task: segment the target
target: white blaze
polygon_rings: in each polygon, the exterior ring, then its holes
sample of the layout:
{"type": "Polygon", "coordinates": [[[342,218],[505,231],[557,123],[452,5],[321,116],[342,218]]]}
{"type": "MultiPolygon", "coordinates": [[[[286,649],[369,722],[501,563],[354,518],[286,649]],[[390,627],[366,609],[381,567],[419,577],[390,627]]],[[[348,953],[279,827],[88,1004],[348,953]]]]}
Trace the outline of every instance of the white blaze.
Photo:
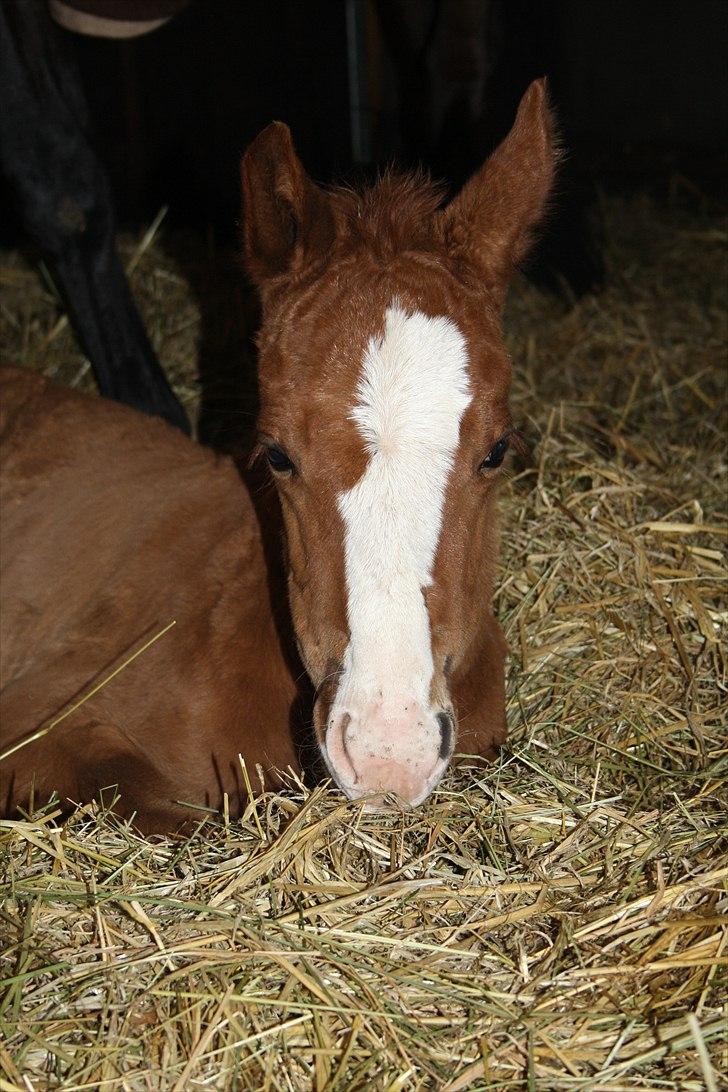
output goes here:
{"type": "Polygon", "coordinates": [[[412,699],[427,709],[433,668],[430,627],[423,591],[431,582],[433,564],[441,529],[447,479],[459,441],[460,421],[471,400],[466,343],[457,326],[446,317],[430,317],[418,312],[408,314],[395,304],[386,311],[384,335],[368,343],[352,415],[371,455],[365,473],[354,487],[337,498],[345,529],[345,559],[350,637],[336,707],[344,710],[373,702],[385,708],[404,699],[412,699]]]}

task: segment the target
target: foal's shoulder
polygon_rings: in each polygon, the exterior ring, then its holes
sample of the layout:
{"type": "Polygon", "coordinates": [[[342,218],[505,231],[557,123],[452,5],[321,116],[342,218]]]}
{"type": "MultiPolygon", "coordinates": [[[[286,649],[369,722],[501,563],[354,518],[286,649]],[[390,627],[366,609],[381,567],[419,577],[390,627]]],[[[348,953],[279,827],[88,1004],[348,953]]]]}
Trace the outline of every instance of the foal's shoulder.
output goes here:
{"type": "Polygon", "coordinates": [[[154,500],[154,508],[172,511],[177,503],[229,509],[232,514],[239,511],[244,490],[234,462],[193,441],[167,422],[105,398],[77,392],[27,370],[7,367],[0,368],[0,439],[2,443],[2,498],[35,490],[50,496],[55,508],[77,494],[93,500],[97,506],[115,502],[122,510],[133,502],[146,503],[145,498],[154,500]]]}
{"type": "MultiPolygon", "coordinates": [[[[158,418],[151,417],[118,402],[74,390],[27,369],[5,365],[0,367],[0,431],[5,457],[9,457],[14,449],[32,449],[38,460],[46,456],[53,462],[67,462],[80,456],[87,464],[98,450],[124,461],[138,452],[146,459],[168,456],[179,460],[205,463],[211,457],[178,430],[158,418]]],[[[105,469],[114,470],[110,463],[105,469]]]]}

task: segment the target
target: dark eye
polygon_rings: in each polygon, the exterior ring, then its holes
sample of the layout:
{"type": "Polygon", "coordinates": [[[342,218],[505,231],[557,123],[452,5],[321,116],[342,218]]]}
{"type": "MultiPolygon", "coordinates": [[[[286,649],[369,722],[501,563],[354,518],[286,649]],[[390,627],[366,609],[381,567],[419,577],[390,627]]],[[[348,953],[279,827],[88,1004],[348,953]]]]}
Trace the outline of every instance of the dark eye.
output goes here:
{"type": "Polygon", "coordinates": [[[503,461],[509,446],[509,440],[504,437],[497,441],[489,453],[480,465],[479,470],[485,470],[495,469],[500,466],[503,461]]]}
{"type": "Polygon", "coordinates": [[[294,464],[286,454],[279,446],[271,445],[264,448],[269,465],[274,472],[279,473],[283,473],[290,472],[295,470],[294,464]]]}

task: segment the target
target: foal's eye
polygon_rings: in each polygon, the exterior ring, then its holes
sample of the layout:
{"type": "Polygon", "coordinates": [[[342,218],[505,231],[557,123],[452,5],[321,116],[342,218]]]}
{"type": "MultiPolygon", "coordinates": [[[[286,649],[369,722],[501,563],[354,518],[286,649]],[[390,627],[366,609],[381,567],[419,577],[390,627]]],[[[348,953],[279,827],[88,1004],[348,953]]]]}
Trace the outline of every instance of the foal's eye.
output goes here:
{"type": "Polygon", "coordinates": [[[272,470],[277,473],[283,473],[290,472],[295,470],[294,464],[284,451],[279,446],[271,445],[265,448],[266,457],[272,470]]]}
{"type": "Polygon", "coordinates": [[[480,465],[479,470],[485,470],[495,469],[500,466],[503,461],[509,446],[508,438],[504,437],[497,441],[486,457],[480,465]]]}

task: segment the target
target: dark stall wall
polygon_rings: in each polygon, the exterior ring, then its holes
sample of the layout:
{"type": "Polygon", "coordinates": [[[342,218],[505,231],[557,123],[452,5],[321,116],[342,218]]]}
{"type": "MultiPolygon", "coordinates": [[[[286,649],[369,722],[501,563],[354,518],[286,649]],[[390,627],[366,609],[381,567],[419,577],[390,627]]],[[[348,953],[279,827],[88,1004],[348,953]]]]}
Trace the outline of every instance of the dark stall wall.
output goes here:
{"type": "Polygon", "coordinates": [[[504,135],[528,81],[546,73],[568,140],[628,142],[719,151],[724,150],[728,126],[728,0],[416,0],[359,0],[369,13],[370,124],[376,157],[391,150],[411,156],[438,141],[448,107],[458,101],[462,116],[450,119],[456,129],[468,112],[483,145],[504,135]],[[463,31],[480,39],[468,48],[463,31]]]}
{"type": "Polygon", "coordinates": [[[592,136],[606,136],[619,140],[723,150],[728,132],[728,1],[720,0],[560,0],[561,53],[564,60],[563,80],[574,130],[592,136]]]}
{"type": "MultiPolygon", "coordinates": [[[[231,234],[238,216],[238,161],[247,142],[274,117],[289,122],[305,163],[316,178],[350,177],[353,164],[384,163],[398,157],[407,164],[421,160],[455,184],[474,168],[510,124],[519,96],[532,77],[548,71],[572,162],[579,164],[581,148],[601,153],[582,157],[586,171],[619,172],[621,154],[629,142],[684,152],[694,147],[711,156],[725,148],[728,102],[724,56],[728,35],[728,0],[194,0],[178,18],[146,37],[120,43],[60,32],[79,62],[91,108],[99,153],[110,170],[121,221],[141,223],[169,204],[170,218],[200,225],[212,223],[231,234]],[[469,49],[442,41],[446,28],[461,32],[466,22],[481,39],[469,49]],[[463,79],[451,70],[453,55],[474,70],[471,79],[463,79]],[[392,36],[393,22],[405,30],[405,47],[392,36]]],[[[637,185],[651,161],[648,154],[629,175],[637,185]]]]}
{"type": "Polygon", "coordinates": [[[302,155],[315,175],[326,178],[348,167],[350,150],[345,5],[337,0],[265,0],[196,0],[167,26],[141,38],[123,42],[86,38],[61,31],[78,59],[91,109],[98,149],[109,169],[121,217],[128,221],[151,215],[162,204],[170,204],[172,217],[229,228],[237,218],[239,198],[238,166],[241,153],[256,133],[274,118],[289,122],[302,155]]]}

